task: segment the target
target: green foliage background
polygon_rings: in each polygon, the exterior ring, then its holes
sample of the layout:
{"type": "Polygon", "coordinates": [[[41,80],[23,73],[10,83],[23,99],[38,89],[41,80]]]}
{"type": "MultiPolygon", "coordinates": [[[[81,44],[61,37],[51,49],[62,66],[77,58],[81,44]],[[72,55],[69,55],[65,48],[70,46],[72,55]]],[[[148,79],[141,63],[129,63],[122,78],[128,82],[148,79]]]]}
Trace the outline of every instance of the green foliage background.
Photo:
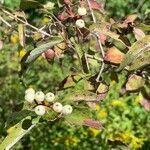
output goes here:
{"type": "MultiPolygon", "coordinates": [[[[63,124],[40,124],[37,128],[33,129],[31,133],[24,138],[16,145],[15,149],[29,149],[38,150],[61,149],[74,149],[101,150],[116,149],[125,149],[127,144],[131,149],[143,149],[147,150],[150,149],[150,117],[149,113],[140,105],[140,93],[138,96],[133,94],[120,95],[118,94],[126,78],[124,73],[119,75],[119,82],[113,81],[113,79],[110,83],[110,90],[105,100],[100,103],[100,106],[97,107],[97,111],[99,118],[104,124],[104,129],[100,131],[93,129],[85,127],[77,127],[75,128],[69,127],[63,124]],[[117,140],[117,144],[111,141],[117,140]]],[[[0,136],[1,134],[0,142],[7,133],[3,128],[5,122],[15,106],[18,102],[22,102],[23,100],[25,88],[24,87],[19,80],[18,75],[19,66],[18,61],[18,57],[17,46],[12,43],[8,43],[0,52],[0,136]]],[[[48,64],[47,61],[41,58],[32,65],[26,76],[24,80],[27,84],[32,86],[36,89],[40,89],[46,92],[49,91],[55,91],[54,87],[58,85],[69,73],[69,69],[71,68],[71,60],[68,56],[62,62],[62,66],[61,68],[59,62],[54,64],[48,64]]],[[[127,15],[131,13],[138,13],[138,14],[142,20],[149,17],[150,6],[149,2],[144,0],[140,2],[140,4],[138,0],[110,0],[105,2],[106,12],[108,12],[108,15],[112,17],[121,19],[127,15]]],[[[5,0],[5,5],[14,8],[18,6],[18,0],[5,0]]],[[[33,18],[33,22],[41,23],[43,18],[33,18]]],[[[0,30],[0,38],[2,33],[0,30]]]]}

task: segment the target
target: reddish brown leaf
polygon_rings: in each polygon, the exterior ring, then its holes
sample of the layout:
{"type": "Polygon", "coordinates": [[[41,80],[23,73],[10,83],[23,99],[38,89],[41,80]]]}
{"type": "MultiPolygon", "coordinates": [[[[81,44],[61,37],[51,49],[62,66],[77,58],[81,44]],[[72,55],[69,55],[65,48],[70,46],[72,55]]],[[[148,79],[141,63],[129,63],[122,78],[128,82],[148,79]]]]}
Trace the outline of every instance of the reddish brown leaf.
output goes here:
{"type": "Polygon", "coordinates": [[[90,0],[90,5],[92,9],[94,9],[98,10],[102,8],[102,5],[95,0],[90,0]]]}
{"type": "Polygon", "coordinates": [[[137,15],[135,14],[131,14],[133,15],[129,15],[125,20],[123,23],[123,27],[126,28],[127,28],[129,23],[133,24],[133,22],[137,19],[137,15]]]}
{"type": "Polygon", "coordinates": [[[64,3],[67,5],[71,5],[72,3],[72,1],[70,0],[64,0],[64,3]]]}
{"type": "Polygon", "coordinates": [[[97,129],[102,129],[102,123],[100,121],[91,119],[86,119],[83,121],[83,125],[97,129]]]}
{"type": "Polygon", "coordinates": [[[124,57],[124,53],[120,52],[116,47],[111,47],[113,48],[109,48],[108,51],[107,51],[104,59],[107,61],[111,62],[112,63],[118,64],[122,62],[120,61],[122,61],[124,57]]]}
{"type": "Polygon", "coordinates": [[[68,18],[65,14],[65,12],[61,12],[63,13],[59,14],[57,18],[61,21],[63,21],[67,19],[68,18]]]}
{"type": "Polygon", "coordinates": [[[76,16],[75,15],[73,12],[72,8],[70,7],[69,6],[67,10],[66,8],[66,12],[69,16],[70,17],[72,18],[76,16]]]}
{"type": "Polygon", "coordinates": [[[142,102],[141,100],[141,105],[148,111],[150,111],[150,100],[143,98],[142,102]]]}

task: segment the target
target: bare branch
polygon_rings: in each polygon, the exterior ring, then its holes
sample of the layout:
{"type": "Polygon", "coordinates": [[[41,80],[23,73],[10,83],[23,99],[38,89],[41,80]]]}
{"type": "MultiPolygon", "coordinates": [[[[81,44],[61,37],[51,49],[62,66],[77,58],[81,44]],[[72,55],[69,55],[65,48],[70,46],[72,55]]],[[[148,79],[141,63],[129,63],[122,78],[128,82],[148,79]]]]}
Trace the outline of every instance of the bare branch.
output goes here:
{"type": "Polygon", "coordinates": [[[9,27],[11,27],[11,23],[10,25],[4,18],[1,17],[3,16],[0,16],[0,20],[4,23],[9,27]]]}
{"type": "Polygon", "coordinates": [[[41,30],[42,29],[39,29],[36,27],[28,23],[28,22],[21,19],[15,15],[14,15],[7,11],[3,9],[2,10],[3,12],[9,16],[9,17],[19,21],[27,26],[28,26],[37,31],[40,32],[40,33],[50,37],[51,35],[46,32],[41,30]]]}
{"type": "Polygon", "coordinates": [[[87,1],[88,5],[93,19],[93,22],[96,23],[96,19],[93,11],[91,7],[90,1],[88,0],[87,1]]]}
{"type": "MultiPolygon", "coordinates": [[[[104,52],[101,41],[99,38],[100,37],[96,34],[98,33],[93,33],[96,37],[99,45],[100,51],[101,49],[102,59],[103,59],[105,55],[104,52]]],[[[98,75],[96,79],[97,82],[99,82],[99,80],[104,69],[104,65],[105,65],[103,61],[102,62],[101,67],[98,75]]],[[[93,11],[91,7],[90,1],[88,0],[87,0],[90,11],[93,19],[93,22],[96,23],[96,18],[93,11]]]]}

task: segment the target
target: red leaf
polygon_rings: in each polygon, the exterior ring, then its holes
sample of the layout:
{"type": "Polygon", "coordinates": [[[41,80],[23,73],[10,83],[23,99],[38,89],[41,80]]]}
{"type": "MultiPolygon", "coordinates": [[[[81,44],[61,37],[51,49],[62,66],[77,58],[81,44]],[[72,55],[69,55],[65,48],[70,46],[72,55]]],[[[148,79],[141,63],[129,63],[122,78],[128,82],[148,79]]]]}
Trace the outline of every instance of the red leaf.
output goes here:
{"type": "Polygon", "coordinates": [[[100,121],[91,119],[87,119],[83,121],[83,125],[94,128],[99,129],[103,128],[102,127],[102,123],[100,121]]]}
{"type": "Polygon", "coordinates": [[[67,10],[66,8],[66,13],[70,16],[68,17],[73,17],[71,18],[75,17],[75,14],[73,12],[71,7],[70,6],[67,10]]]}
{"type": "Polygon", "coordinates": [[[101,33],[99,34],[99,38],[102,44],[105,44],[105,42],[107,38],[107,36],[101,33]]]}
{"type": "Polygon", "coordinates": [[[92,9],[94,9],[98,10],[102,8],[102,5],[95,0],[90,0],[90,5],[92,9]]]}
{"type": "Polygon", "coordinates": [[[67,5],[71,5],[72,3],[72,1],[70,0],[64,0],[64,3],[67,5]]]}
{"type": "Polygon", "coordinates": [[[64,14],[63,13],[59,15],[58,14],[58,18],[61,22],[62,21],[66,20],[66,18],[64,14]]]}

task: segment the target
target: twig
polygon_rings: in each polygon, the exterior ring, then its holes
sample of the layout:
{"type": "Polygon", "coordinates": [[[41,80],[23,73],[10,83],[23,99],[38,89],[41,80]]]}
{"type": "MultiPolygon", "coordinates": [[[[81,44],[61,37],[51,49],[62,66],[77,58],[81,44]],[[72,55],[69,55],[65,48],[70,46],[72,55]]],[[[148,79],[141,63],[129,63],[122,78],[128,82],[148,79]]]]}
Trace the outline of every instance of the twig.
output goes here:
{"type": "Polygon", "coordinates": [[[96,19],[93,11],[91,7],[90,1],[88,0],[87,1],[88,5],[93,19],[93,22],[96,23],[96,19]]]}
{"type": "Polygon", "coordinates": [[[86,57],[89,58],[93,59],[99,62],[103,62],[103,59],[101,58],[97,58],[96,56],[90,55],[85,53],[86,57]]]}
{"type": "Polygon", "coordinates": [[[41,30],[34,26],[28,23],[28,22],[21,19],[7,11],[3,9],[2,10],[5,14],[9,15],[10,18],[13,18],[19,21],[27,26],[28,26],[37,31],[45,35],[50,37],[51,35],[46,32],[41,30]]]}
{"type": "Polygon", "coordinates": [[[96,82],[99,82],[99,80],[104,69],[104,64],[105,66],[104,62],[102,62],[101,67],[101,68],[98,75],[96,79],[96,82]]]}
{"type": "Polygon", "coordinates": [[[0,16],[0,20],[8,26],[11,27],[11,23],[10,25],[6,20],[3,20],[5,19],[0,16]]]}
{"type": "MultiPolygon", "coordinates": [[[[99,38],[100,37],[96,34],[98,33],[94,33],[94,36],[95,34],[99,45],[100,50],[101,50],[102,57],[103,59],[105,55],[104,52],[101,41],[99,38]]],[[[102,61],[101,68],[98,75],[96,79],[97,82],[99,82],[99,80],[104,69],[104,64],[105,66],[104,61],[102,61]]],[[[87,0],[88,4],[92,17],[94,23],[96,23],[96,19],[93,11],[91,7],[90,1],[88,0],[87,0]]]]}

